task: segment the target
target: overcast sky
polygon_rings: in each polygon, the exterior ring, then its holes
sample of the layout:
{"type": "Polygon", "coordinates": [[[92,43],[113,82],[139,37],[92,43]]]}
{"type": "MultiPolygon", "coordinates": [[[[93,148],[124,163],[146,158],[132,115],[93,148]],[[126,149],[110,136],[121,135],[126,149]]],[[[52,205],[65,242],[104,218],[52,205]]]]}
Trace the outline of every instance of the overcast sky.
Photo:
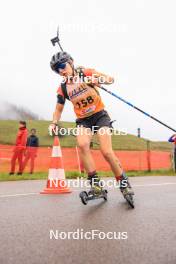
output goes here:
{"type": "MultiPolygon", "coordinates": [[[[59,77],[50,68],[49,64],[52,54],[58,50],[50,44],[50,39],[56,35],[57,24],[60,25],[61,42],[65,50],[72,54],[76,65],[82,65],[86,67],[91,67],[115,77],[115,83],[107,88],[165,122],[176,128],[174,111],[176,91],[176,17],[175,13],[176,7],[176,2],[171,0],[110,0],[94,0],[85,2],[81,0],[53,1],[37,1],[7,0],[1,3],[0,18],[1,45],[0,54],[0,98],[5,101],[24,106],[46,119],[50,120],[56,103],[56,91],[59,84],[59,77]]],[[[167,140],[172,132],[111,96],[101,91],[107,109],[112,118],[117,120],[118,127],[126,129],[130,134],[136,134],[137,128],[141,128],[143,137],[156,140],[167,140]]],[[[65,107],[61,120],[74,121],[75,117],[72,109],[72,105],[68,102],[65,107]]]]}

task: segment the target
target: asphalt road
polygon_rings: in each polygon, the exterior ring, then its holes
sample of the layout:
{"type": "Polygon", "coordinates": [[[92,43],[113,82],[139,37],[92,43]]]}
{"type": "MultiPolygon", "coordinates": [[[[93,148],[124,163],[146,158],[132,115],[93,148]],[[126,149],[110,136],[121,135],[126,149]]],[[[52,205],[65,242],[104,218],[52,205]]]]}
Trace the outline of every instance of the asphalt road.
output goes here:
{"type": "Polygon", "coordinates": [[[71,194],[55,195],[40,195],[39,192],[45,187],[45,181],[0,182],[0,264],[57,264],[64,263],[68,264],[73,263],[78,264],[101,263],[132,264],[136,263],[145,264],[176,264],[176,177],[170,177],[166,176],[158,177],[153,177],[138,177],[130,179],[135,191],[135,209],[130,209],[117,189],[110,189],[108,195],[108,202],[102,200],[90,201],[88,205],[84,206],[79,199],[79,189],[75,188],[71,194]],[[76,239],[50,239],[50,230],[53,230],[56,237],[56,232],[76,232],[78,228],[80,232],[93,232],[90,230],[98,230],[105,233],[110,232],[122,232],[127,235],[127,239],[100,239],[96,236],[94,240],[76,239]]]}

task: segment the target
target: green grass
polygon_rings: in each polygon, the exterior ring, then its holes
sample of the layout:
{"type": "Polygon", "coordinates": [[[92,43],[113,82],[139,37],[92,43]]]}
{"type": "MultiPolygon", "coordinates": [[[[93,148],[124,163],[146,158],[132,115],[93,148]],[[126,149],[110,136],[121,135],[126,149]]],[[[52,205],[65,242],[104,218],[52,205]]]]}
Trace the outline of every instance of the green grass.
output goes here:
{"type": "MultiPolygon", "coordinates": [[[[147,148],[147,140],[142,138],[139,138],[133,135],[127,135],[123,136],[113,135],[112,138],[113,149],[118,150],[146,150],[147,148]]],[[[7,144],[11,145],[14,144],[18,127],[18,121],[2,120],[0,120],[0,144],[7,144]]],[[[40,146],[51,146],[53,142],[53,138],[48,135],[48,125],[51,123],[48,121],[27,121],[27,126],[29,130],[32,128],[36,128],[40,141],[40,146]]],[[[156,142],[152,141],[150,142],[151,150],[171,151],[172,147],[171,143],[165,142],[156,142]]],[[[76,141],[75,137],[71,136],[63,136],[61,137],[60,138],[61,146],[64,147],[75,147],[76,143],[76,141]]],[[[75,124],[72,122],[60,122],[60,126],[68,128],[69,127],[75,127],[75,124]]],[[[97,140],[96,136],[94,136],[93,141],[97,142],[97,140]]],[[[94,144],[94,149],[96,149],[100,147],[94,144]]]]}
{"type": "MultiPolygon", "coordinates": [[[[46,180],[48,176],[48,173],[40,172],[41,173],[36,173],[31,175],[26,173],[22,175],[9,175],[6,173],[1,173],[0,176],[0,182],[3,181],[9,181],[28,180],[39,180],[44,179],[46,180]]],[[[127,175],[130,177],[143,176],[176,176],[176,172],[175,174],[172,170],[158,170],[156,171],[150,171],[152,172],[144,171],[133,171],[127,172],[127,175]]],[[[74,179],[83,177],[86,178],[86,174],[81,174],[77,171],[68,171],[70,172],[66,172],[66,178],[69,179],[74,179]]],[[[113,177],[113,173],[111,172],[109,172],[99,171],[98,174],[101,177],[113,177]]]]}
{"type": "MultiPolygon", "coordinates": [[[[0,120],[0,144],[6,144],[11,145],[15,143],[15,140],[18,129],[18,121],[5,120],[0,120]]],[[[53,142],[53,141],[52,137],[48,135],[48,127],[51,122],[47,121],[35,121],[31,120],[33,121],[27,121],[27,127],[29,131],[32,128],[36,128],[37,132],[37,134],[39,137],[40,142],[40,146],[51,146],[53,142]]],[[[66,136],[59,138],[61,139],[61,143],[63,147],[68,146],[72,147],[75,146],[76,142],[74,137],[70,136],[66,136]]],[[[68,127],[73,127],[74,123],[62,122],[60,122],[60,125],[67,128],[68,127]]]]}

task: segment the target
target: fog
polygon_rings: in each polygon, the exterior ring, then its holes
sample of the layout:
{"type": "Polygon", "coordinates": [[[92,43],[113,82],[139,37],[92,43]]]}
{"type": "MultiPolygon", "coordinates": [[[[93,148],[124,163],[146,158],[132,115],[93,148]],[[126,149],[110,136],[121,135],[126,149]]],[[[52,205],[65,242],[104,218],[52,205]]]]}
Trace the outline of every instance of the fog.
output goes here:
{"type": "MultiPolygon", "coordinates": [[[[90,1],[85,4],[80,0],[74,1],[69,0],[65,1],[37,1],[7,0],[2,3],[0,13],[1,48],[0,53],[0,96],[1,100],[26,108],[44,118],[51,121],[56,102],[56,92],[59,85],[60,79],[50,68],[49,64],[51,57],[59,48],[51,46],[50,39],[56,35],[57,24],[60,24],[62,45],[73,57],[76,65],[94,68],[100,71],[114,76],[116,82],[107,88],[171,126],[175,128],[175,110],[176,80],[175,76],[176,62],[176,37],[175,33],[176,21],[175,11],[176,7],[176,1],[142,0],[90,1]]],[[[173,132],[160,125],[101,90],[100,92],[108,111],[112,119],[116,119],[119,127],[124,128],[131,134],[136,134],[139,126],[143,137],[155,140],[166,140],[173,132]]],[[[71,104],[67,102],[61,119],[67,121],[75,121],[75,116],[71,104]]],[[[14,114],[6,111],[10,116],[14,114]]]]}

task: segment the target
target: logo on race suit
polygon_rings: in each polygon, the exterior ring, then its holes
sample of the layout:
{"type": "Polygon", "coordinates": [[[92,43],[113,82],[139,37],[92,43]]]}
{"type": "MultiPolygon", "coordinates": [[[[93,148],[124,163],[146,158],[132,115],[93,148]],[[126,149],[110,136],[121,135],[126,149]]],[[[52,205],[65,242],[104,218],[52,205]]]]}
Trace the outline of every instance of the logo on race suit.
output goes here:
{"type": "Polygon", "coordinates": [[[88,108],[81,111],[81,115],[84,115],[94,111],[96,108],[95,104],[94,106],[93,104],[92,106],[88,108]]]}
{"type": "Polygon", "coordinates": [[[78,87],[80,88],[76,88],[68,93],[69,99],[72,99],[78,96],[79,96],[84,93],[89,89],[85,87],[78,87]]]}

